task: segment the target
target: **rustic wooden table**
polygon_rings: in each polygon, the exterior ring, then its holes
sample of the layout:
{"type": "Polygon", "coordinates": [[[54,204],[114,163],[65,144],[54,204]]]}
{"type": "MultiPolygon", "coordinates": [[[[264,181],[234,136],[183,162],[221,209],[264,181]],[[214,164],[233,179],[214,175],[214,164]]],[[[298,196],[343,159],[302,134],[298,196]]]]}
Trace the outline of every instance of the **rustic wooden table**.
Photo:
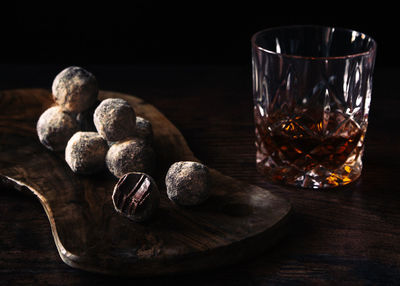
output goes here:
{"type": "MultiPolygon", "coordinates": [[[[0,285],[115,285],[145,283],[141,285],[264,285],[332,284],[345,285],[394,285],[400,282],[400,190],[397,179],[400,174],[400,135],[398,125],[400,119],[398,89],[396,85],[400,76],[400,69],[376,69],[369,129],[367,135],[363,174],[360,180],[346,188],[326,191],[305,190],[273,185],[264,180],[255,170],[251,83],[251,67],[183,66],[152,67],[148,66],[87,66],[98,78],[101,89],[120,91],[141,97],[153,104],[169,118],[182,132],[197,157],[210,166],[229,176],[269,189],[291,201],[294,210],[288,234],[269,250],[250,260],[211,272],[180,276],[147,278],[122,278],[93,274],[73,269],[63,263],[58,255],[51,233],[48,220],[39,202],[15,191],[0,189],[0,285]]],[[[54,77],[63,66],[22,66],[0,65],[0,89],[39,87],[49,88],[54,77]]]]}

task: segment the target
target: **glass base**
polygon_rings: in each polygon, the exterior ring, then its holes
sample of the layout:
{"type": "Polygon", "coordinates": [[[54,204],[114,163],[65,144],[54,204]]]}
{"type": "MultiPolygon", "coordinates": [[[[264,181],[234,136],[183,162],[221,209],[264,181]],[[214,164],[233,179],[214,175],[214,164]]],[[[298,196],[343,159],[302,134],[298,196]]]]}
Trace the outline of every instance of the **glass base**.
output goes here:
{"type": "Polygon", "coordinates": [[[318,189],[321,188],[328,188],[344,186],[358,179],[361,174],[362,166],[361,155],[356,159],[344,164],[335,170],[330,170],[320,164],[308,170],[302,170],[292,165],[277,166],[271,158],[263,155],[261,152],[257,152],[257,170],[262,174],[266,176],[268,180],[275,182],[298,187],[318,189]]]}

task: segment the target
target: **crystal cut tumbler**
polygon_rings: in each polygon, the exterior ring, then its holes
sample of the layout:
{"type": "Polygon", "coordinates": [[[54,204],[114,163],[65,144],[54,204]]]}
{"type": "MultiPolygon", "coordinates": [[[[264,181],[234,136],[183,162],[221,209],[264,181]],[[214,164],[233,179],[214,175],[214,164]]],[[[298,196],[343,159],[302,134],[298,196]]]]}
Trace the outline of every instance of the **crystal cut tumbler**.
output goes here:
{"type": "Polygon", "coordinates": [[[273,28],[258,32],[252,38],[253,94],[257,154],[256,159],[258,170],[272,181],[297,186],[311,188],[325,188],[345,185],[357,179],[361,173],[365,133],[367,129],[369,108],[371,99],[372,81],[376,50],[376,42],[370,37],[360,32],[340,28],[313,26],[290,26],[273,28]]]}

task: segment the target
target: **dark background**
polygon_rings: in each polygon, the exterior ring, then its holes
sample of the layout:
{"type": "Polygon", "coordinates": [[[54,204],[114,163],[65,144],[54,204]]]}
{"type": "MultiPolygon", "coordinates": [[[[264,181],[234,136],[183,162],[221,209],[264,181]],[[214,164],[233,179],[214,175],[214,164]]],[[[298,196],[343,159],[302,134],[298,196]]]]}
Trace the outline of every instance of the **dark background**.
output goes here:
{"type": "Polygon", "coordinates": [[[123,5],[108,1],[104,4],[83,5],[83,1],[79,2],[67,2],[53,1],[47,4],[38,4],[36,0],[29,4],[15,1],[12,7],[1,7],[0,28],[1,41],[0,48],[0,64],[61,64],[65,65],[114,64],[163,65],[210,64],[245,65],[250,63],[250,39],[252,34],[259,30],[274,26],[298,24],[314,24],[349,28],[361,31],[374,37],[378,43],[377,67],[399,66],[398,48],[396,44],[398,8],[389,6],[379,7],[379,3],[321,2],[297,1],[293,3],[285,1],[258,1],[204,2],[188,1],[178,4],[171,1],[128,1],[123,5]]]}
{"type": "Polygon", "coordinates": [[[65,65],[82,65],[95,74],[102,89],[118,91],[139,96],[157,107],[178,127],[199,159],[224,174],[269,189],[273,187],[255,171],[251,84],[250,55],[250,37],[255,31],[274,26],[297,24],[315,24],[352,28],[373,36],[378,41],[377,64],[367,138],[363,176],[350,190],[336,192],[311,192],[280,188],[273,188],[274,192],[292,201],[294,212],[290,233],[269,251],[250,261],[210,273],[201,273],[193,277],[172,276],[168,278],[128,279],[90,274],[67,267],[59,258],[43,208],[38,201],[15,192],[3,192],[0,201],[1,218],[0,225],[0,285],[90,285],[294,285],[397,285],[399,280],[399,201],[398,179],[400,158],[398,124],[400,120],[398,88],[400,59],[397,41],[400,14],[396,4],[384,6],[377,2],[341,3],[337,1],[320,1],[312,4],[305,1],[238,1],[228,4],[187,1],[182,5],[149,1],[131,1],[123,7],[111,2],[83,7],[81,3],[54,1],[48,4],[13,2],[14,7],[5,7],[4,1],[0,1],[0,89],[40,87],[50,89],[54,77],[65,65]]]}

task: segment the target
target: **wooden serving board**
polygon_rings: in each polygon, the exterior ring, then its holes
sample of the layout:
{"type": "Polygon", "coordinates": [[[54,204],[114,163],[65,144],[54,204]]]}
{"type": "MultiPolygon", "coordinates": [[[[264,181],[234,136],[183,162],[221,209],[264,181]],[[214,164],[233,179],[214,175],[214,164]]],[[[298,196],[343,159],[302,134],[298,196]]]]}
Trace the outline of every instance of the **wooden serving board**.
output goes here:
{"type": "MultiPolygon", "coordinates": [[[[259,253],[264,250],[280,237],[291,208],[290,204],[285,200],[264,189],[240,182],[211,169],[212,186],[211,197],[203,205],[190,208],[182,208],[171,203],[166,196],[164,178],[167,169],[174,161],[187,160],[198,161],[191,151],[182,135],[172,123],[153,106],[136,97],[114,92],[101,91],[98,98],[120,97],[129,101],[139,115],[151,121],[155,135],[154,142],[158,165],[155,177],[161,192],[161,200],[160,209],[154,219],[146,223],[135,223],[119,215],[114,211],[111,199],[113,188],[117,180],[107,171],[91,176],[76,175],[69,168],[63,158],[63,154],[57,154],[48,150],[40,144],[36,134],[36,122],[43,111],[53,104],[50,92],[42,89],[20,89],[0,92],[0,183],[3,189],[10,187],[14,189],[35,194],[40,201],[48,217],[55,242],[60,256],[65,263],[73,267],[95,272],[111,274],[145,276],[194,271],[230,264],[259,253]]],[[[21,210],[28,216],[30,210],[21,210]]]]}

